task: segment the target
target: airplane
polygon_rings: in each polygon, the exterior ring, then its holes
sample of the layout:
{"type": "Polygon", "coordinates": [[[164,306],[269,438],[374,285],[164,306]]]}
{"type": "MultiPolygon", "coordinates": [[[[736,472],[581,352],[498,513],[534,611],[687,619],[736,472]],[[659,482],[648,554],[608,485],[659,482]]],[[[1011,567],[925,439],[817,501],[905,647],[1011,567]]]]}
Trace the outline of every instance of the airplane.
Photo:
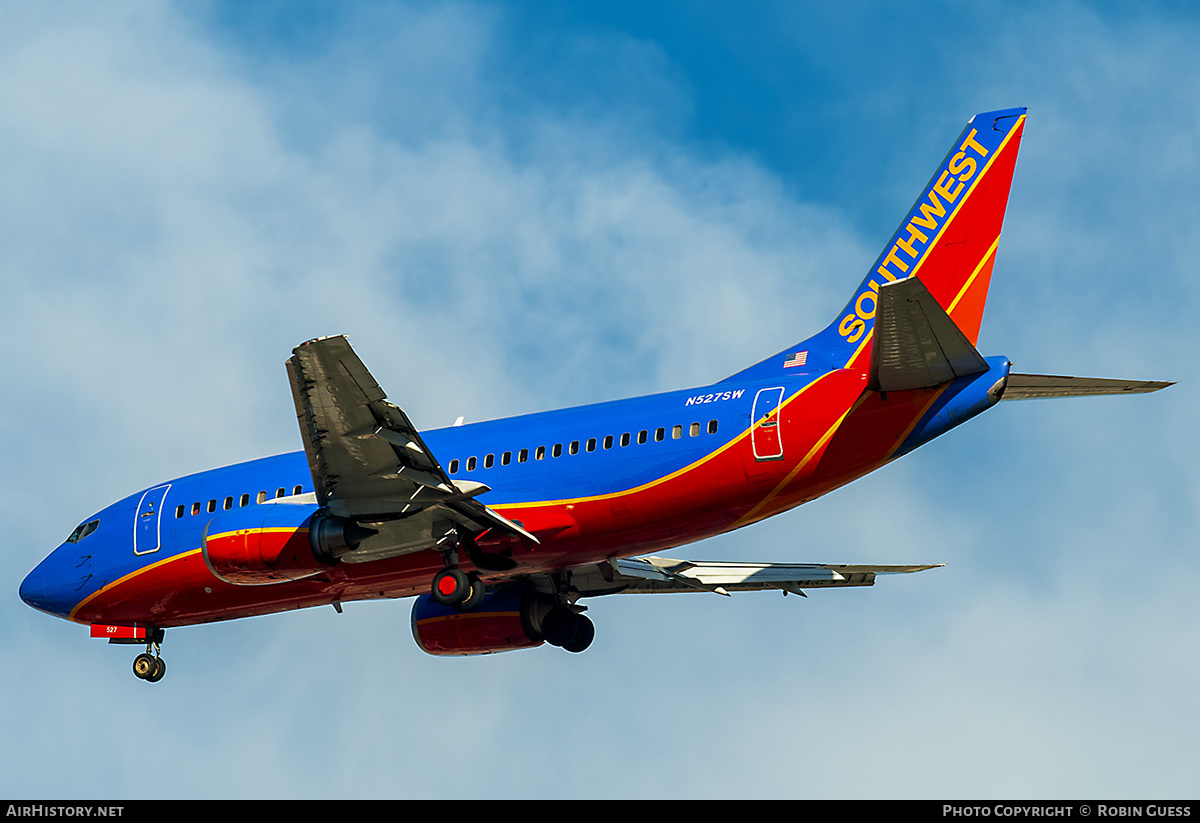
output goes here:
{"type": "Polygon", "coordinates": [[[89,516],[23,580],[19,596],[33,608],[90,627],[92,637],[144,647],[132,664],[137,678],[157,683],[167,671],[160,649],[165,629],[325,605],[415,596],[410,624],[418,647],[434,655],[484,654],[552,644],[573,653],[588,649],[596,632],[581,599],[616,593],[780,591],[804,596],[806,589],[873,585],[877,575],[924,571],[935,565],[858,565],[689,561],[659,554],[787,512],[869,473],[1005,400],[1150,392],[1172,383],[1017,374],[1005,356],[983,357],[976,346],[1027,111],[1017,107],[972,117],[843,310],[819,333],[705,387],[422,431],[385,394],[343,336],[320,337],[297,346],[286,363],[304,450],[179,477],[142,489],[89,516]]]}

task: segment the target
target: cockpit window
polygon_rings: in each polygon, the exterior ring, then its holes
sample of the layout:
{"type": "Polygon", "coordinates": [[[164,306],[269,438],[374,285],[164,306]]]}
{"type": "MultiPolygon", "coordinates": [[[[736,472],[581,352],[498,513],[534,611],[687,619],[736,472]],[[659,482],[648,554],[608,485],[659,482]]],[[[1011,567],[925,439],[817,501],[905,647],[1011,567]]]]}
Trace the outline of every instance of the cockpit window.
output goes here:
{"type": "Polygon", "coordinates": [[[98,526],[100,521],[97,519],[83,523],[75,529],[67,540],[68,543],[76,543],[88,536],[95,531],[98,526]]]}

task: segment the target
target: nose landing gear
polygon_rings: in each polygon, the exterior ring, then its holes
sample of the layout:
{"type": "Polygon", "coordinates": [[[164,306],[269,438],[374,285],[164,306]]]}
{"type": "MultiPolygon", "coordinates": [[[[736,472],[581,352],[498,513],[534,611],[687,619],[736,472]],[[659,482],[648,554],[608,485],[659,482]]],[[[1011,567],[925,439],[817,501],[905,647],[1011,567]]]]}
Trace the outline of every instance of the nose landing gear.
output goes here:
{"type": "Polygon", "coordinates": [[[135,676],[148,682],[155,683],[162,679],[165,675],[167,667],[165,661],[160,657],[161,651],[160,646],[163,636],[162,629],[151,632],[146,640],[146,651],[136,656],[132,668],[135,676]]]}
{"type": "Polygon", "coordinates": [[[109,644],[126,645],[145,645],[145,652],[137,656],[133,663],[133,671],[136,677],[151,682],[157,682],[162,679],[166,672],[166,665],[160,656],[160,647],[165,633],[164,629],[137,623],[130,624],[91,624],[91,637],[106,638],[109,644]]]}
{"type": "Polygon", "coordinates": [[[155,651],[153,655],[148,652],[140,654],[134,659],[133,670],[135,676],[148,682],[158,682],[166,674],[166,663],[155,651]]]}

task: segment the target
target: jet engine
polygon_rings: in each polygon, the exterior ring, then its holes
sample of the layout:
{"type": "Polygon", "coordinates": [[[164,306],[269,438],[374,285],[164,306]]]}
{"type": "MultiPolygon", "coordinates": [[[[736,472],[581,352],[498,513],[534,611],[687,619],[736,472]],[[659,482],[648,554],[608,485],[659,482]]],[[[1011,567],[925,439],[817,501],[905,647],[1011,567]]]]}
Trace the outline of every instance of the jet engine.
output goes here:
{"type": "Polygon", "coordinates": [[[466,613],[439,604],[428,594],[417,598],[412,611],[412,627],[414,638],[421,649],[433,655],[461,655],[484,654],[541,646],[545,638],[534,627],[539,616],[554,606],[551,599],[536,592],[528,585],[518,584],[504,587],[488,593],[476,609],[466,613]]]}
{"type": "Polygon", "coordinates": [[[350,521],[327,514],[309,505],[286,503],[265,503],[223,512],[212,519],[206,529],[202,545],[205,562],[214,575],[226,582],[238,585],[268,585],[307,578],[328,570],[341,555],[351,551],[362,537],[362,530],[350,521]]]}
{"type": "Polygon", "coordinates": [[[439,604],[428,594],[417,598],[412,611],[412,631],[418,646],[425,652],[435,655],[462,655],[485,654],[539,646],[548,643],[579,653],[587,648],[594,636],[594,628],[590,620],[574,608],[556,604],[554,598],[538,592],[527,582],[504,586],[488,593],[478,607],[467,612],[439,604]]]}

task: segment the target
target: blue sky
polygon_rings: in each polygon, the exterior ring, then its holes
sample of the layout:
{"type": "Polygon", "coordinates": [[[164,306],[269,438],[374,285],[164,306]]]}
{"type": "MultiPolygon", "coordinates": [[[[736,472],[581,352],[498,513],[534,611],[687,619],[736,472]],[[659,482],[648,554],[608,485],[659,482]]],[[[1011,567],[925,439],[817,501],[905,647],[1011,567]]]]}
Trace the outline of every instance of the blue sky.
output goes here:
{"type": "Polygon", "coordinates": [[[1194,364],[1200,125],[1200,17],[1187,4],[799,3],[139,3],[0,6],[0,311],[7,333],[4,475],[0,682],[0,794],[12,797],[1195,797],[1200,789],[1197,510],[1194,364]],[[692,558],[948,564],[945,569],[803,600],[771,596],[606,598],[591,605],[598,640],[584,656],[547,649],[468,660],[428,658],[411,642],[407,602],[358,604],[168,632],[169,676],[153,688],[132,678],[129,653],[25,607],[15,595],[21,577],[90,513],[125,494],[183,473],[300,447],[282,363],[296,343],[344,332],[393,399],[423,428],[712,382],[820,328],[841,307],[967,119],[978,111],[1024,105],[1030,112],[979,346],[1026,371],[1179,380],[1169,391],[1145,397],[1006,404],[850,487],[772,521],[679,552],[692,558]]]}

